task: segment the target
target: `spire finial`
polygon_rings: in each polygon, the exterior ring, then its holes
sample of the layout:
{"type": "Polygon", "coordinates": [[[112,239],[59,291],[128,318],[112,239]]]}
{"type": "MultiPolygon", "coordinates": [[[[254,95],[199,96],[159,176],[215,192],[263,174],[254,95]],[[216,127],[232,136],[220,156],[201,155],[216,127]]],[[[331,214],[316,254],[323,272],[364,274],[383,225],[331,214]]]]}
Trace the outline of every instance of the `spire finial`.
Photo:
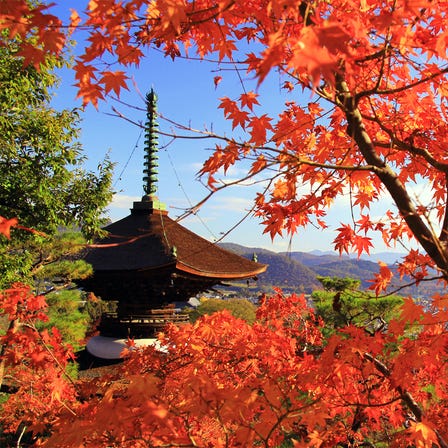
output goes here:
{"type": "Polygon", "coordinates": [[[153,196],[157,193],[158,171],[158,137],[157,132],[158,124],[156,119],[157,115],[157,96],[152,88],[151,91],[146,95],[147,115],[147,120],[145,126],[145,158],[143,175],[144,173],[143,181],[144,183],[143,188],[146,195],[153,196]]]}

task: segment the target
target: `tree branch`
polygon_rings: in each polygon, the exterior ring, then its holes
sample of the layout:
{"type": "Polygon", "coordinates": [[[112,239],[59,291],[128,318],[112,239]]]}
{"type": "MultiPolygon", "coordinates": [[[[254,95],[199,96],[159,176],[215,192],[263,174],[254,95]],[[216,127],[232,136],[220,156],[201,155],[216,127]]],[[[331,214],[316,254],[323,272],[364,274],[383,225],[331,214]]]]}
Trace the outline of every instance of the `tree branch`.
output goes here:
{"type": "Polygon", "coordinates": [[[375,141],[374,145],[379,147],[388,148],[392,145],[399,149],[407,151],[412,154],[420,156],[427,162],[436,169],[444,173],[448,173],[448,164],[441,162],[434,158],[430,152],[427,149],[415,146],[413,143],[408,142],[398,139],[392,130],[385,126],[383,122],[375,115],[375,117],[370,117],[362,114],[362,118],[371,121],[375,122],[390,138],[390,142],[379,142],[375,141]]]}
{"type": "MultiPolygon", "coordinates": [[[[408,391],[404,390],[401,386],[397,386],[396,389],[402,399],[414,415],[417,421],[421,423],[423,416],[423,412],[419,405],[408,391]]],[[[369,353],[364,353],[364,358],[373,363],[376,369],[386,377],[389,378],[391,374],[389,368],[383,363],[369,353]]],[[[448,448],[448,444],[443,438],[437,430],[435,430],[439,444],[441,448],[448,448]]]]}
{"type": "Polygon", "coordinates": [[[448,66],[438,72],[434,73],[431,75],[418,80],[413,83],[411,83],[395,88],[382,90],[378,90],[375,92],[379,95],[391,95],[409,90],[410,90],[419,85],[427,82],[438,77],[448,73],[448,66]]]}
{"type": "MultiPolygon", "coordinates": [[[[7,343],[5,343],[1,345],[0,350],[0,388],[2,387],[5,374],[6,362],[4,355],[7,347],[7,343]]],[[[18,319],[12,319],[9,323],[9,328],[8,326],[7,332],[14,334],[17,332],[20,325],[20,323],[18,319]]]]}
{"type": "Polygon", "coordinates": [[[447,255],[441,243],[431,230],[425,223],[415,208],[409,195],[405,187],[398,177],[386,162],[380,158],[365,128],[360,110],[357,108],[355,100],[351,94],[345,81],[341,74],[336,74],[336,81],[337,101],[340,108],[344,111],[348,124],[347,129],[347,133],[356,143],[367,164],[374,166],[376,174],[388,191],[397,206],[400,213],[417,240],[443,273],[446,278],[448,278],[448,262],[447,255]]]}
{"type": "Polygon", "coordinates": [[[446,189],[445,198],[445,212],[443,221],[439,238],[444,244],[448,241],[448,209],[447,205],[448,201],[448,174],[446,171],[445,174],[445,191],[446,189]]]}

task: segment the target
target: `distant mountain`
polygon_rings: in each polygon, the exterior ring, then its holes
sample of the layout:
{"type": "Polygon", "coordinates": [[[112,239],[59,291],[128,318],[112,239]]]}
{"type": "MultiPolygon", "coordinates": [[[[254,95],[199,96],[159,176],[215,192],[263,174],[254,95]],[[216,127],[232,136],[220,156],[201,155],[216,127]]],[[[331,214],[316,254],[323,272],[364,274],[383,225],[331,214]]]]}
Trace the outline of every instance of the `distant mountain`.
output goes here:
{"type": "MultiPolygon", "coordinates": [[[[366,289],[370,286],[370,282],[379,271],[378,260],[382,261],[388,264],[392,270],[396,270],[393,264],[404,255],[399,253],[383,253],[372,255],[369,259],[350,257],[346,255],[340,256],[332,252],[315,251],[311,252],[289,252],[277,253],[261,248],[247,247],[232,243],[221,243],[220,246],[247,258],[251,259],[256,255],[259,262],[268,265],[267,271],[259,276],[257,286],[263,290],[268,290],[273,286],[277,286],[286,291],[310,293],[315,290],[323,288],[317,280],[316,276],[349,277],[361,280],[361,289],[366,289]]],[[[416,298],[420,297],[426,299],[431,297],[435,292],[443,293],[441,286],[434,281],[430,282],[422,282],[417,286],[408,287],[398,292],[402,295],[410,295],[416,298]]],[[[409,279],[400,280],[398,274],[394,279],[390,291],[394,290],[405,284],[410,282],[409,279]]]]}
{"type": "MultiPolygon", "coordinates": [[[[334,253],[336,252],[315,250],[310,252],[282,252],[281,254],[288,256],[309,266],[317,264],[321,264],[328,260],[328,262],[334,261],[335,262],[348,259],[354,260],[358,260],[357,256],[341,255],[334,253]]],[[[380,261],[392,266],[406,254],[395,252],[382,252],[368,255],[367,254],[361,255],[360,259],[372,262],[376,264],[380,261]]]]}
{"type": "Polygon", "coordinates": [[[306,252],[306,253],[319,256],[326,255],[335,255],[335,252],[333,251],[324,251],[316,249],[308,252],[306,252]]]}
{"type": "Polygon", "coordinates": [[[326,262],[313,266],[314,271],[320,276],[337,277],[349,277],[361,280],[361,286],[365,289],[369,287],[371,283],[368,281],[373,279],[375,273],[378,273],[379,269],[378,265],[379,264],[364,260],[352,259],[345,258],[338,261],[326,262]]]}
{"type": "Polygon", "coordinates": [[[316,272],[305,265],[295,260],[284,255],[260,248],[250,248],[232,243],[221,243],[220,246],[228,250],[250,259],[256,254],[257,262],[268,265],[267,271],[258,276],[257,285],[260,289],[268,290],[273,286],[279,287],[286,291],[310,293],[314,290],[320,287],[320,283],[316,280],[316,272]]]}
{"type": "Polygon", "coordinates": [[[303,264],[279,254],[272,252],[264,251],[257,253],[258,262],[269,265],[267,271],[259,276],[258,281],[258,285],[265,288],[274,285],[288,291],[310,293],[320,287],[320,283],[316,279],[316,272],[303,264]]]}
{"type": "Polygon", "coordinates": [[[286,257],[290,257],[298,262],[303,264],[313,270],[316,276],[342,277],[349,277],[361,280],[361,284],[363,288],[368,288],[370,284],[369,280],[374,279],[374,274],[378,272],[378,263],[356,258],[351,258],[346,255],[339,256],[333,252],[321,252],[321,255],[317,255],[315,250],[313,253],[301,252],[281,253],[286,257]]]}
{"type": "Polygon", "coordinates": [[[401,260],[405,255],[404,253],[394,252],[382,252],[380,253],[376,253],[368,255],[364,254],[365,255],[361,255],[361,259],[377,262],[381,261],[389,265],[392,265],[401,260]]]}
{"type": "Polygon", "coordinates": [[[218,245],[229,251],[233,252],[241,256],[250,254],[252,258],[253,254],[254,254],[258,255],[262,253],[277,254],[277,253],[263,248],[251,247],[247,247],[239,244],[233,243],[219,243],[218,245]]]}
{"type": "Polygon", "coordinates": [[[295,260],[307,266],[311,267],[319,265],[326,263],[338,262],[349,258],[346,256],[341,257],[333,252],[311,251],[313,252],[285,252],[279,253],[284,256],[295,260]]]}

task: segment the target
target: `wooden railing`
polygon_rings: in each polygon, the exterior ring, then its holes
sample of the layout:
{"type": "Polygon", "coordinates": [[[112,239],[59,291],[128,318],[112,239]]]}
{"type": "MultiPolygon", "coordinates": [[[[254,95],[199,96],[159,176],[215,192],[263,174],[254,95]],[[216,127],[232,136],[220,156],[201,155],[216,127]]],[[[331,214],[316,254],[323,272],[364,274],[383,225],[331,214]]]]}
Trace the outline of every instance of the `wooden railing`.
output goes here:
{"type": "Polygon", "coordinates": [[[153,337],[169,323],[180,325],[185,324],[189,322],[188,314],[180,312],[173,308],[163,308],[159,309],[151,309],[144,313],[138,313],[120,316],[116,313],[107,313],[102,316],[101,322],[99,328],[101,334],[105,336],[124,337],[132,337],[136,338],[145,337],[153,337]]]}

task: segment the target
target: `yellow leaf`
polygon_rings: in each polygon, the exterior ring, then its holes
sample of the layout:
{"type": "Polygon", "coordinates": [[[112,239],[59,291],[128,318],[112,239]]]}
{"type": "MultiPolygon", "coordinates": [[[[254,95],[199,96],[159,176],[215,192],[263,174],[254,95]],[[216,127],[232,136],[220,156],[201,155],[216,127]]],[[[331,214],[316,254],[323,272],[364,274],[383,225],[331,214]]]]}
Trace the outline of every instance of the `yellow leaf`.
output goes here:
{"type": "Polygon", "coordinates": [[[416,448],[429,448],[434,446],[438,446],[438,441],[437,436],[434,431],[430,426],[423,422],[418,422],[416,423],[412,423],[409,429],[411,436],[416,448]]]}

